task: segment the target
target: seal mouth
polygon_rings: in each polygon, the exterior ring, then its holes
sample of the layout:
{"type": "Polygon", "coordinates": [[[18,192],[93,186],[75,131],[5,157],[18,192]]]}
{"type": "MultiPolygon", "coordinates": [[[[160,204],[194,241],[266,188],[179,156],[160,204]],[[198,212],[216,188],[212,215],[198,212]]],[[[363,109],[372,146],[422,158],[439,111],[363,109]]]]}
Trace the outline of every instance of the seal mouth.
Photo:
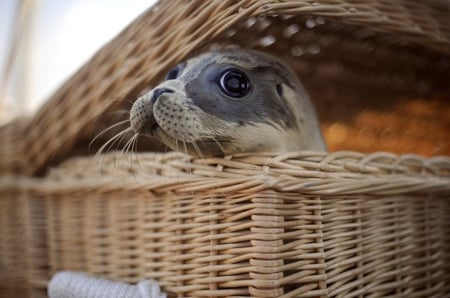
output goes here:
{"type": "Polygon", "coordinates": [[[154,136],[155,134],[157,129],[161,127],[159,125],[156,121],[152,126],[151,124],[150,131],[150,135],[154,136]]]}

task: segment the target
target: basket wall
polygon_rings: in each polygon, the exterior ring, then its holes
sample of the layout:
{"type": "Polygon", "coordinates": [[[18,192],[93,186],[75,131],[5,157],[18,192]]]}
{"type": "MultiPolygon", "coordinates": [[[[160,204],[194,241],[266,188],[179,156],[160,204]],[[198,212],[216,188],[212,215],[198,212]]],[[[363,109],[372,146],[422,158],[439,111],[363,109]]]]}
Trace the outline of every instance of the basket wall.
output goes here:
{"type": "Polygon", "coordinates": [[[1,250],[0,259],[9,279],[1,279],[0,290],[3,297],[8,297],[11,278],[15,278],[17,287],[38,297],[44,295],[48,279],[59,270],[85,271],[96,275],[129,282],[136,282],[146,277],[155,278],[172,297],[215,297],[230,296],[253,297],[411,297],[444,297],[450,293],[450,223],[448,216],[450,209],[450,159],[423,160],[419,158],[354,155],[342,152],[331,159],[323,154],[300,153],[295,156],[253,156],[233,159],[189,160],[181,155],[138,155],[136,160],[143,168],[133,168],[129,159],[110,155],[103,165],[97,162],[93,167],[91,158],[71,160],[55,170],[44,180],[23,178],[20,188],[14,180],[3,180],[1,187],[1,217],[9,224],[2,225],[2,235],[21,235],[1,250]],[[23,270],[12,276],[10,267],[23,270]]]}
{"type": "MultiPolygon", "coordinates": [[[[0,280],[0,297],[27,297],[29,293],[30,287],[28,273],[29,266],[28,259],[27,234],[25,210],[26,195],[19,185],[15,184],[5,185],[1,183],[0,198],[0,280]]],[[[42,245],[38,250],[42,251],[42,245]]]]}

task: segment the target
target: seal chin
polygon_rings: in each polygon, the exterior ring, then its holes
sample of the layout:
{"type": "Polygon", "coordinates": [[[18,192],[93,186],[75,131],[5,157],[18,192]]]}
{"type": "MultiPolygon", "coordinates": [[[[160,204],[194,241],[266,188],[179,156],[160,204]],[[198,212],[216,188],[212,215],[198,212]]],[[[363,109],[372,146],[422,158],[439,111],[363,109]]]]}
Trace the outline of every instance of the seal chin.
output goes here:
{"type": "Polygon", "coordinates": [[[208,156],[217,156],[226,155],[227,151],[225,146],[223,142],[211,139],[197,140],[186,141],[184,140],[175,138],[162,129],[161,128],[155,131],[155,136],[159,138],[163,143],[173,150],[187,153],[193,155],[205,157],[208,156]]]}

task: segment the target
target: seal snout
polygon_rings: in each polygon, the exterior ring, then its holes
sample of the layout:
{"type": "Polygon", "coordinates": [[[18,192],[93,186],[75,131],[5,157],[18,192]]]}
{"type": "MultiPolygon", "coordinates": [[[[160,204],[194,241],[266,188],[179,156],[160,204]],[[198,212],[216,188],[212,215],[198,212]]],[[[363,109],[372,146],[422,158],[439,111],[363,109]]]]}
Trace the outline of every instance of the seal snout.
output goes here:
{"type": "Polygon", "coordinates": [[[154,113],[154,107],[157,101],[163,94],[176,92],[172,89],[163,87],[159,87],[154,89],[146,95],[142,96],[136,100],[131,109],[130,113],[130,117],[131,127],[133,131],[139,134],[143,134],[152,135],[159,126],[155,118],[154,113]]]}
{"type": "Polygon", "coordinates": [[[134,103],[131,109],[130,113],[130,117],[131,127],[135,133],[142,134],[151,134],[154,129],[157,128],[157,123],[153,115],[153,102],[152,104],[153,94],[149,93],[137,99],[134,103]]]}
{"type": "Polygon", "coordinates": [[[167,88],[157,88],[153,90],[153,95],[151,99],[151,103],[154,104],[159,97],[164,93],[174,93],[174,90],[167,88]]]}
{"type": "MultiPolygon", "coordinates": [[[[130,121],[132,130],[138,134],[151,135],[155,135],[156,131],[160,128],[160,122],[165,120],[161,118],[161,109],[165,110],[166,117],[169,111],[166,111],[167,105],[166,100],[175,96],[179,82],[172,80],[173,81],[168,81],[158,86],[146,94],[138,98],[134,103],[130,111],[130,121]]],[[[166,121],[170,123],[170,120],[166,121]]]]}

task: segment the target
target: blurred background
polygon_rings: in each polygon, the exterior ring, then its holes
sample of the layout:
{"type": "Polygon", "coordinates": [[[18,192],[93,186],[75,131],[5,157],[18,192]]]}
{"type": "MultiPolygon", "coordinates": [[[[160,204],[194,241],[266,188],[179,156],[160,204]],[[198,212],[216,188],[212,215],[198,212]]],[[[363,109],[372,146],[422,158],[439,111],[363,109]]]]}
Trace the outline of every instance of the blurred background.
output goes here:
{"type": "Polygon", "coordinates": [[[114,0],[0,0],[0,125],[19,115],[31,114],[49,96],[74,72],[83,64],[101,47],[116,35],[140,14],[153,5],[156,0],[132,0],[128,1],[114,0]]]}

